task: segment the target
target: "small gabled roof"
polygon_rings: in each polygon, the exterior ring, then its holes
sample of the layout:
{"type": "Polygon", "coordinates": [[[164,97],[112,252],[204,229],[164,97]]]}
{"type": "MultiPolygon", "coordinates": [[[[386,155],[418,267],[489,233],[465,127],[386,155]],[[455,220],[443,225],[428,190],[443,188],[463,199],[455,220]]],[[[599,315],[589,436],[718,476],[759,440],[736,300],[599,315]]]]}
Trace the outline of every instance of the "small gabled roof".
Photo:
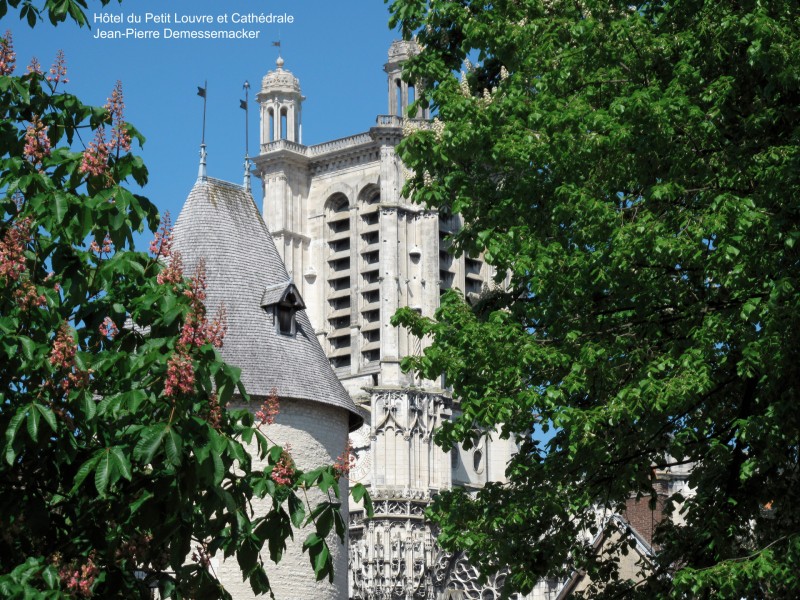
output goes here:
{"type": "Polygon", "coordinates": [[[298,309],[305,309],[306,307],[298,290],[292,281],[289,280],[283,283],[268,287],[264,291],[261,302],[261,306],[265,308],[282,303],[291,294],[295,297],[294,307],[298,309]]]}
{"type": "Polygon", "coordinates": [[[202,258],[205,262],[207,282],[206,303],[209,316],[213,316],[220,304],[226,307],[228,329],[221,352],[225,361],[242,369],[241,379],[249,394],[265,396],[276,390],[279,397],[308,400],[342,408],[349,412],[351,429],[359,427],[363,420],[352,400],[334,373],[310,323],[299,293],[291,280],[251,195],[241,186],[215,179],[200,177],[193,187],[176,222],[173,249],[181,252],[185,274],[191,275],[202,258]],[[296,334],[289,336],[278,333],[270,306],[286,298],[293,291],[296,301],[296,334]]]}

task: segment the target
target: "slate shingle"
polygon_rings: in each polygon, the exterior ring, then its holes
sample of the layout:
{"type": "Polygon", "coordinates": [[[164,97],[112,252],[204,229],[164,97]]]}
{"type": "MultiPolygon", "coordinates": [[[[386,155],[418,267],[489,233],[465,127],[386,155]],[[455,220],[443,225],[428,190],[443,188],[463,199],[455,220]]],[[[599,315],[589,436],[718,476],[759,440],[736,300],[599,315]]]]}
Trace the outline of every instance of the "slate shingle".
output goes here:
{"type": "Polygon", "coordinates": [[[227,313],[228,330],[221,353],[225,361],[242,369],[241,378],[249,394],[266,396],[275,388],[280,399],[303,399],[340,407],[350,412],[350,430],[360,426],[363,419],[352,400],[335,375],[315,335],[304,309],[296,313],[296,333],[292,336],[281,335],[277,330],[271,309],[262,307],[265,292],[280,289],[281,293],[292,282],[251,195],[240,186],[212,178],[198,180],[191,191],[175,225],[173,249],[181,252],[186,274],[192,275],[200,259],[204,259],[208,285],[206,303],[209,316],[223,303],[227,313]]]}

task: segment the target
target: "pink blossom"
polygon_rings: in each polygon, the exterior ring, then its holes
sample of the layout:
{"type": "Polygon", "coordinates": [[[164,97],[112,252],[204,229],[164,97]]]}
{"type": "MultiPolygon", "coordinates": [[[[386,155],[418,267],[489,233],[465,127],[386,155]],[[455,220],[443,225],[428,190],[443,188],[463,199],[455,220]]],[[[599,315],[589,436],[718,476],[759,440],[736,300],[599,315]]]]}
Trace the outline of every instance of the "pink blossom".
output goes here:
{"type": "Polygon", "coordinates": [[[270,393],[270,394],[262,404],[260,408],[255,415],[256,418],[261,424],[270,425],[274,423],[276,418],[279,413],[279,399],[277,395],[277,391],[274,387],[270,393]]]}
{"type": "Polygon", "coordinates": [[[154,238],[150,243],[149,249],[155,258],[164,257],[169,257],[172,244],[172,226],[169,212],[167,211],[161,221],[160,227],[156,233],[154,238]]]}
{"type": "Polygon", "coordinates": [[[6,282],[13,281],[17,281],[26,269],[26,264],[24,255],[24,251],[31,238],[30,234],[31,222],[31,218],[25,218],[13,224],[6,230],[0,243],[0,279],[5,279],[6,282]]]}
{"type": "Polygon", "coordinates": [[[165,383],[164,394],[168,397],[173,397],[180,393],[188,394],[193,390],[194,382],[194,372],[192,359],[184,349],[180,349],[168,360],[167,373],[167,378],[165,383]]]}
{"type": "Polygon", "coordinates": [[[30,63],[27,67],[27,73],[33,73],[39,75],[43,74],[42,70],[41,65],[37,57],[33,56],[31,59],[30,63]]]}
{"type": "Polygon", "coordinates": [[[181,282],[183,277],[183,268],[181,254],[178,252],[171,252],[170,259],[168,264],[157,276],[157,280],[158,284],[163,285],[168,283],[177,284],[181,282]]]}
{"type": "Polygon", "coordinates": [[[124,120],[124,102],[122,90],[122,83],[118,80],[116,83],[111,96],[104,107],[110,113],[112,121],[112,134],[111,139],[108,145],[109,151],[116,149],[126,152],[130,150],[131,139],[124,120]]]}
{"type": "Polygon", "coordinates": [[[67,71],[65,63],[65,58],[63,50],[58,50],[55,60],[49,71],[50,74],[47,76],[47,80],[56,84],[60,82],[67,83],[69,81],[66,77],[67,71]]]}
{"type": "Polygon", "coordinates": [[[211,343],[214,347],[219,348],[223,347],[223,341],[227,331],[227,313],[224,305],[220,305],[217,311],[217,314],[213,320],[207,324],[205,331],[205,336],[206,342],[211,343]]]}
{"type": "Polygon", "coordinates": [[[99,254],[107,254],[111,253],[112,249],[112,242],[110,237],[108,233],[106,233],[102,242],[102,246],[99,245],[96,239],[91,242],[90,246],[90,250],[99,254]]]}
{"type": "Polygon", "coordinates": [[[105,141],[105,132],[103,127],[97,129],[94,140],[89,145],[84,152],[82,161],[78,171],[94,176],[108,175],[108,165],[109,151],[105,141]]]}
{"type": "Polygon", "coordinates": [[[210,556],[207,550],[201,545],[196,546],[196,551],[192,552],[191,556],[192,560],[203,568],[207,570],[210,566],[210,556]]]}
{"type": "Polygon", "coordinates": [[[291,485],[296,471],[294,463],[289,453],[291,449],[290,445],[286,444],[279,460],[274,466],[270,476],[275,483],[288,486],[291,485]]]}
{"type": "Polygon", "coordinates": [[[207,343],[211,343],[215,348],[221,348],[223,344],[223,340],[227,330],[226,313],[223,305],[218,309],[217,316],[213,321],[208,322],[204,315],[206,310],[201,306],[199,307],[195,306],[192,311],[188,314],[185,322],[183,326],[179,343],[184,345],[200,347],[207,343]]]}
{"type": "Polygon", "coordinates": [[[46,297],[38,292],[36,288],[30,280],[27,280],[22,283],[18,289],[14,291],[14,297],[17,304],[22,310],[28,310],[33,307],[38,307],[40,308],[46,306],[46,297]]]}
{"type": "Polygon", "coordinates": [[[202,302],[206,300],[206,293],[207,281],[205,267],[205,262],[201,259],[196,266],[195,273],[191,279],[191,284],[190,288],[184,291],[184,294],[191,299],[193,305],[198,306],[202,306],[202,302]]]}
{"type": "Polygon", "coordinates": [[[221,405],[220,405],[216,394],[212,393],[208,400],[208,414],[206,417],[207,422],[215,429],[219,429],[222,422],[223,414],[221,405]]]}
{"type": "Polygon", "coordinates": [[[49,359],[50,364],[57,368],[71,369],[75,365],[76,344],[68,325],[65,321],[59,329],[54,340],[49,359]]]}
{"type": "Polygon", "coordinates": [[[31,124],[27,126],[25,137],[26,144],[23,151],[25,156],[37,169],[41,164],[44,157],[50,156],[51,152],[51,144],[48,135],[48,126],[45,126],[38,115],[33,115],[31,124]]]}
{"type": "Polygon", "coordinates": [[[333,466],[336,479],[343,477],[347,478],[355,460],[355,457],[352,451],[352,446],[349,437],[342,453],[337,458],[333,466]]]}
{"type": "Polygon", "coordinates": [[[68,594],[87,598],[92,596],[92,587],[99,573],[99,569],[94,562],[94,555],[92,554],[87,560],[87,562],[78,568],[75,564],[64,566],[59,570],[59,576],[66,588],[68,594]]]}
{"type": "Polygon", "coordinates": [[[8,29],[0,40],[0,76],[10,75],[14,73],[16,59],[16,55],[13,50],[12,33],[8,29]]]}

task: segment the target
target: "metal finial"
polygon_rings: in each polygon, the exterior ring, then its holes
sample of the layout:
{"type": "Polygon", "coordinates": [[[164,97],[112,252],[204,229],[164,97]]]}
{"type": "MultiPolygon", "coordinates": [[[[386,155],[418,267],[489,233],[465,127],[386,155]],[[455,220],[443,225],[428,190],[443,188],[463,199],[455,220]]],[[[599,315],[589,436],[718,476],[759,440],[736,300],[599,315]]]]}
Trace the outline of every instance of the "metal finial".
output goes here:
{"type": "Polygon", "coordinates": [[[198,174],[198,180],[204,181],[207,179],[206,162],[207,153],[206,150],[206,145],[204,142],[200,147],[200,162],[198,174]]]}
{"type": "Polygon", "coordinates": [[[205,136],[206,115],[207,93],[207,81],[204,82],[204,87],[198,87],[197,95],[203,98],[203,118],[202,131],[201,144],[205,144],[204,136],[205,136]]]}

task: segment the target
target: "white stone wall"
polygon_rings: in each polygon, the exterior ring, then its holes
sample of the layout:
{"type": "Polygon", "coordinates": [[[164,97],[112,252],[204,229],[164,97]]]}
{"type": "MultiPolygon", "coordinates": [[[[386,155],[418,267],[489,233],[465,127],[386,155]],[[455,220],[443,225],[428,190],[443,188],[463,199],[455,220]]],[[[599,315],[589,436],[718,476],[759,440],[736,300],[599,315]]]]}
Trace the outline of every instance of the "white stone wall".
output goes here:
{"type": "MultiPolygon", "coordinates": [[[[284,400],[280,404],[280,412],[274,424],[264,427],[268,437],[279,445],[291,444],[291,454],[298,468],[308,470],[334,462],[344,451],[348,433],[348,414],[346,410],[307,401],[284,400]]],[[[295,540],[288,540],[286,552],[278,566],[271,562],[267,548],[261,553],[276,600],[345,600],[347,596],[347,543],[343,544],[332,534],[328,542],[333,560],[335,577],[332,585],[326,580],[315,582],[308,554],[302,552],[302,544],[308,534],[314,530],[312,525],[295,533],[295,540]]],[[[247,600],[255,598],[248,582],[244,583],[234,556],[225,561],[215,560],[215,569],[222,582],[235,600],[247,600]]],[[[347,480],[342,478],[340,488],[343,518],[348,521],[347,480]]],[[[271,498],[253,504],[255,512],[266,513],[271,505],[271,498]]],[[[312,507],[321,497],[321,493],[310,491],[309,497],[312,507]]],[[[255,400],[248,407],[254,411],[258,409],[259,403],[255,400]]],[[[251,455],[258,457],[254,443],[249,449],[251,455]]]]}

